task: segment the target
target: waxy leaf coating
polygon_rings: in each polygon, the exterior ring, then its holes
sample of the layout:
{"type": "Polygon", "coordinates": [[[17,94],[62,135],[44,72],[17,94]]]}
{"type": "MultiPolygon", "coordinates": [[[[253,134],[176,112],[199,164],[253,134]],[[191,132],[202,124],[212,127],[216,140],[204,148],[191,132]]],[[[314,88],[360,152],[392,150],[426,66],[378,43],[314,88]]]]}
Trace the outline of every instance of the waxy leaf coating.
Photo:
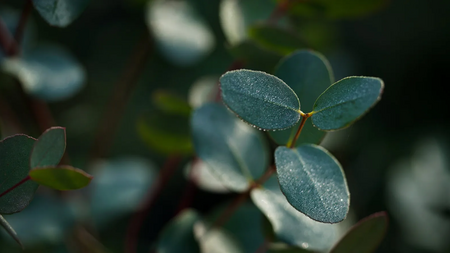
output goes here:
{"type": "MultiPolygon", "coordinates": [[[[300,50],[282,59],[275,71],[275,75],[288,84],[298,96],[301,103],[303,112],[311,112],[316,99],[334,82],[334,78],[330,64],[324,56],[317,52],[309,50],[300,50]]],[[[302,133],[296,143],[297,146],[303,143],[310,143],[319,144],[325,136],[326,132],[320,131],[312,125],[311,120],[308,120],[303,127],[302,133]]],[[[297,123],[295,127],[287,130],[270,132],[270,136],[280,145],[287,145],[293,138],[300,123],[297,123]]]]}
{"type": "Polygon", "coordinates": [[[54,166],[58,165],[64,154],[66,146],[66,135],[65,128],[61,127],[53,127],[46,130],[38,139],[35,143],[31,154],[30,161],[30,168],[49,166],[54,166]]]}
{"type": "Polygon", "coordinates": [[[156,247],[156,251],[159,253],[173,253],[178,252],[195,253],[199,253],[200,249],[198,244],[194,236],[194,232],[193,228],[195,223],[200,219],[199,215],[195,211],[191,210],[186,210],[181,213],[168,223],[161,233],[158,241],[156,247]]]}
{"type": "Polygon", "coordinates": [[[300,102],[297,96],[291,88],[279,78],[263,72],[248,70],[237,70],[225,73],[220,79],[223,100],[228,107],[241,118],[250,124],[265,130],[279,130],[291,127],[300,120],[300,102]]]}
{"type": "Polygon", "coordinates": [[[92,176],[81,170],[70,166],[61,166],[57,167],[38,167],[31,170],[29,174],[30,178],[34,181],[38,183],[52,188],[58,190],[74,190],[82,188],[88,185],[92,179],[92,176]]]}
{"type": "Polygon", "coordinates": [[[42,17],[51,25],[60,27],[64,27],[68,25],[76,19],[81,13],[85,9],[89,2],[89,0],[33,0],[34,6],[42,17]]]}
{"type": "Polygon", "coordinates": [[[251,198],[258,208],[262,211],[272,224],[275,234],[279,240],[290,245],[295,245],[304,249],[315,251],[325,251],[331,248],[335,241],[337,240],[338,230],[337,224],[329,224],[315,221],[293,208],[281,191],[275,176],[273,176],[260,188],[256,188],[251,191],[251,198]]]}
{"type": "Polygon", "coordinates": [[[384,85],[382,79],[371,77],[347,77],[335,83],[326,90],[321,95],[316,101],[314,105],[312,119],[313,124],[318,128],[322,130],[337,130],[347,127],[367,112],[380,98],[384,85]]]}
{"type": "Polygon", "coordinates": [[[310,144],[308,145],[302,145],[294,149],[290,149],[283,146],[278,147],[275,152],[275,159],[280,187],[286,198],[293,207],[311,218],[318,221],[328,223],[336,223],[345,219],[349,209],[349,193],[346,181],[341,167],[337,160],[323,148],[316,145],[310,144]]]}
{"type": "MultiPolygon", "coordinates": [[[[29,160],[33,146],[36,140],[33,138],[23,134],[19,134],[5,138],[0,143],[0,193],[2,193],[9,189],[27,177],[29,172],[29,160]]],[[[9,214],[19,212],[25,208],[29,203],[38,187],[38,184],[29,180],[0,198],[0,214],[9,214]]]]}
{"type": "Polygon", "coordinates": [[[374,252],[376,248],[381,242],[387,231],[388,223],[387,214],[384,212],[380,212],[367,217],[359,222],[350,229],[347,233],[333,248],[329,253],[369,253],[374,252]]]}
{"type": "Polygon", "coordinates": [[[210,103],[202,106],[194,112],[191,123],[194,148],[199,158],[208,165],[207,167],[222,181],[223,185],[231,190],[241,192],[247,190],[251,182],[259,178],[264,172],[268,165],[268,151],[264,140],[260,132],[254,129],[241,121],[226,109],[223,105],[210,103]]]}

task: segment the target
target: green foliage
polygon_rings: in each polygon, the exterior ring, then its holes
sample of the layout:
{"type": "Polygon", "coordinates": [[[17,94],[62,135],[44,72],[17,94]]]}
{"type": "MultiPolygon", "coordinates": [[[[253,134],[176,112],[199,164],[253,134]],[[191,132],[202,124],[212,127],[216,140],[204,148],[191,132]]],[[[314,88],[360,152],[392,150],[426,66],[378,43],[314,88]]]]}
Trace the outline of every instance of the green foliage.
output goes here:
{"type": "Polygon", "coordinates": [[[70,0],[33,0],[34,6],[41,16],[51,25],[61,27],[65,27],[71,23],[79,16],[89,3],[89,0],[78,0],[74,1],[70,0]]]}
{"type": "Polygon", "coordinates": [[[323,130],[337,130],[347,127],[364,114],[379,100],[384,87],[384,84],[382,80],[378,78],[364,77],[348,77],[337,82],[324,91],[316,101],[313,108],[313,112],[312,121],[315,126],[323,130]]]}
{"type": "Polygon", "coordinates": [[[91,182],[92,176],[79,169],[68,166],[51,167],[47,166],[36,167],[29,171],[29,175],[32,180],[40,184],[59,190],[74,190],[82,188],[86,186],[91,182]]]}
{"type": "Polygon", "coordinates": [[[275,152],[275,162],[277,169],[279,183],[282,191],[291,205],[306,215],[317,221],[329,223],[334,223],[342,221],[346,216],[349,209],[349,193],[346,181],[341,166],[335,158],[327,151],[319,146],[311,145],[301,145],[294,149],[290,149],[282,146],[277,148],[275,152]]]}
{"type": "Polygon", "coordinates": [[[305,43],[297,34],[290,30],[272,24],[262,23],[258,23],[251,26],[248,31],[250,38],[254,40],[255,42],[268,50],[284,55],[291,53],[299,48],[305,47],[305,43]]]}
{"type": "MultiPolygon", "coordinates": [[[[18,183],[28,175],[30,168],[29,159],[36,140],[34,138],[20,134],[21,135],[16,135],[3,139],[0,143],[0,154],[2,154],[0,161],[0,174],[5,177],[4,181],[0,186],[0,192],[3,193],[18,183]]],[[[9,214],[22,211],[29,203],[38,187],[37,183],[31,181],[27,181],[0,198],[0,214],[9,214]]]]}
{"type": "Polygon", "coordinates": [[[199,158],[203,160],[224,185],[232,190],[240,192],[247,190],[251,183],[261,176],[268,165],[269,156],[265,141],[259,133],[230,114],[224,106],[211,103],[198,108],[193,114],[191,124],[194,147],[199,158]]]}
{"type": "Polygon", "coordinates": [[[368,253],[373,252],[384,237],[387,230],[388,222],[386,213],[382,212],[372,215],[362,220],[352,227],[347,233],[333,248],[329,253],[368,253]]]}
{"type": "Polygon", "coordinates": [[[31,155],[30,160],[30,167],[33,168],[37,167],[54,166],[58,165],[64,154],[66,147],[66,136],[65,129],[61,127],[53,127],[44,132],[38,139],[34,145],[31,155]]]}
{"type": "Polygon", "coordinates": [[[242,119],[252,125],[265,130],[279,130],[291,127],[298,122],[300,115],[300,103],[295,93],[281,80],[271,75],[262,72],[246,70],[238,70],[225,73],[220,79],[223,99],[226,105],[242,119]]]}

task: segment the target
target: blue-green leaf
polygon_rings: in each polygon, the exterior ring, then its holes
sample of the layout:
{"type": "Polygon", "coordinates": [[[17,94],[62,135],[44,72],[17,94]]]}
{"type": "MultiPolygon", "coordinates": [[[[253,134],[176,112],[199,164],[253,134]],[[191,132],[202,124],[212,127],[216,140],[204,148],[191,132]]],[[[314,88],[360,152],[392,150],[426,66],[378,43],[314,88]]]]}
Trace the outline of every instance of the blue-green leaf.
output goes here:
{"type": "Polygon", "coordinates": [[[56,46],[41,46],[26,54],[19,58],[11,58],[7,59],[3,62],[2,67],[5,71],[17,77],[22,84],[25,91],[35,97],[51,102],[65,99],[73,95],[82,88],[85,80],[85,72],[83,68],[71,54],[65,50],[56,46]]]}
{"type": "Polygon", "coordinates": [[[194,232],[200,246],[201,252],[214,253],[226,253],[230,252],[235,253],[245,253],[245,252],[238,240],[234,236],[233,234],[224,228],[209,228],[204,222],[200,221],[194,225],[194,232]]]}
{"type": "Polygon", "coordinates": [[[223,105],[215,104],[205,104],[194,112],[191,123],[194,148],[199,158],[205,162],[212,171],[222,182],[227,187],[232,190],[240,192],[247,190],[251,182],[259,178],[264,172],[268,165],[269,156],[266,144],[261,134],[232,115],[223,105]]]}
{"type": "Polygon", "coordinates": [[[336,223],[345,219],[349,209],[349,193],[345,177],[341,167],[337,160],[327,151],[323,148],[319,146],[311,144],[306,144],[293,149],[282,146],[278,147],[275,152],[275,159],[280,187],[286,198],[293,207],[311,218],[318,221],[328,223],[336,223]]]}
{"type": "Polygon", "coordinates": [[[338,130],[349,126],[367,112],[374,104],[380,100],[384,85],[383,81],[381,79],[372,77],[347,77],[335,83],[319,96],[314,105],[312,119],[313,124],[318,128],[324,130],[338,130]]]}
{"type": "Polygon", "coordinates": [[[68,25],[74,21],[88,5],[89,0],[33,0],[34,6],[41,16],[51,25],[60,27],[64,27],[68,25]]]}
{"type": "Polygon", "coordinates": [[[272,176],[261,188],[252,189],[251,196],[253,202],[257,205],[270,221],[273,227],[275,233],[278,239],[288,244],[297,246],[304,249],[308,249],[314,251],[325,251],[329,249],[337,239],[338,231],[338,224],[328,224],[315,221],[293,208],[287,201],[285,197],[280,190],[276,177],[272,176]]]}
{"type": "Polygon", "coordinates": [[[146,14],[147,24],[152,33],[158,46],[165,57],[173,63],[182,66],[186,66],[194,64],[206,57],[214,48],[215,44],[215,39],[213,34],[207,23],[202,18],[188,1],[184,0],[179,1],[157,0],[149,2],[146,14]]]}
{"type": "Polygon", "coordinates": [[[300,102],[294,91],[288,85],[278,78],[269,74],[263,72],[248,70],[238,70],[236,71],[230,71],[224,74],[220,79],[223,100],[227,106],[241,118],[250,124],[262,129],[269,130],[277,130],[289,128],[299,121],[300,117],[300,102]]]}
{"type": "Polygon", "coordinates": [[[203,190],[218,193],[228,193],[231,191],[227,188],[226,188],[220,179],[216,174],[211,171],[213,171],[206,163],[199,159],[194,159],[186,165],[185,170],[185,174],[188,179],[195,183],[196,186],[203,190]]]}
{"type": "MultiPolygon", "coordinates": [[[[275,75],[288,84],[298,96],[302,106],[302,111],[307,112],[312,111],[315,100],[334,82],[334,78],[330,64],[324,56],[317,52],[309,50],[300,50],[282,59],[275,71],[275,75]]],[[[304,126],[302,133],[296,143],[297,146],[303,143],[310,143],[319,144],[324,137],[326,133],[313,127],[311,121],[307,121],[304,126]]],[[[280,145],[286,145],[292,140],[299,125],[299,123],[294,127],[287,130],[270,132],[270,136],[280,145]]]]}
{"type": "Polygon", "coordinates": [[[92,181],[90,185],[92,193],[90,205],[92,212],[94,222],[99,228],[122,216],[137,209],[140,203],[150,188],[156,176],[156,169],[154,165],[148,161],[140,158],[128,157],[130,158],[121,158],[110,161],[100,163],[95,166],[95,170],[93,174],[96,179],[92,181]]]}
{"type": "Polygon", "coordinates": [[[30,168],[32,169],[36,167],[54,166],[58,165],[64,154],[66,146],[66,133],[65,128],[61,127],[53,127],[46,130],[38,139],[35,143],[30,158],[30,168]]]}
{"type": "Polygon", "coordinates": [[[345,236],[334,246],[330,253],[369,253],[374,252],[376,248],[381,242],[386,233],[388,224],[387,214],[385,212],[381,212],[372,215],[360,221],[349,230],[345,236]]]}
{"type": "MultiPolygon", "coordinates": [[[[0,173],[1,177],[0,182],[0,193],[2,193],[9,189],[27,177],[30,169],[29,162],[35,139],[25,135],[19,134],[5,138],[5,139],[0,142],[0,173]]],[[[29,203],[38,187],[38,184],[29,180],[0,198],[0,214],[9,214],[19,212],[25,208],[29,203]]]]}
{"type": "Polygon", "coordinates": [[[159,253],[175,253],[179,252],[194,253],[199,253],[200,249],[198,244],[196,240],[195,240],[193,227],[195,223],[199,220],[199,215],[193,210],[186,210],[178,215],[171,221],[166,226],[162,231],[156,246],[156,251],[159,253]]]}

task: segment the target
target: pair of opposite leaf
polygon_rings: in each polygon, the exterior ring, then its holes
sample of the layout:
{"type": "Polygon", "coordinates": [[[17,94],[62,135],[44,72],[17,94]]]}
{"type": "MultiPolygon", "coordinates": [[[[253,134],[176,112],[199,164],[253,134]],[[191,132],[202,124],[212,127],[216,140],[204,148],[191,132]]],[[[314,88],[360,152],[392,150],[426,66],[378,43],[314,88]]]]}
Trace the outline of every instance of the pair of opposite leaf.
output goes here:
{"type": "MultiPolygon", "coordinates": [[[[317,98],[312,106],[312,111],[307,113],[301,112],[300,100],[292,88],[279,78],[263,72],[247,70],[238,70],[225,73],[220,80],[223,101],[231,111],[246,122],[262,130],[282,130],[294,126],[303,117],[311,117],[313,125],[320,130],[327,131],[339,130],[350,125],[368,111],[380,98],[384,85],[381,79],[370,77],[347,77],[331,85],[317,98]]],[[[321,222],[334,223],[341,221],[345,218],[349,207],[349,194],[347,184],[341,167],[337,160],[323,148],[314,144],[303,144],[296,147],[290,148],[283,146],[278,147],[275,152],[275,163],[281,190],[290,204],[295,208],[313,219],[321,222]]],[[[303,59],[313,52],[301,51],[293,54],[302,55],[303,59]]],[[[294,68],[289,65],[286,69],[295,75],[294,68]]],[[[279,69],[285,66],[278,66],[279,69]]]]}

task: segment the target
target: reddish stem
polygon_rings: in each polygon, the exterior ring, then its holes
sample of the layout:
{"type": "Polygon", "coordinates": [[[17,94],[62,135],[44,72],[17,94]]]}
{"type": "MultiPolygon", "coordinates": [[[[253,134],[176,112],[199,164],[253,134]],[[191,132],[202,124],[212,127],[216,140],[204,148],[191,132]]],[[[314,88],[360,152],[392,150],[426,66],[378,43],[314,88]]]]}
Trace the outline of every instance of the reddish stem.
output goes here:
{"type": "Polygon", "coordinates": [[[14,39],[8,29],[6,25],[0,17],[0,44],[6,56],[13,56],[17,54],[18,52],[18,48],[14,39]]]}
{"type": "Polygon", "coordinates": [[[302,117],[301,121],[293,140],[292,141],[288,146],[290,148],[291,148],[295,147],[295,143],[298,138],[299,137],[302,130],[306,121],[311,115],[312,114],[306,113],[307,114],[301,113],[301,117],[302,117]]]}
{"type": "Polygon", "coordinates": [[[15,41],[18,47],[21,43],[22,42],[23,36],[25,29],[26,24],[28,19],[30,15],[32,10],[33,4],[31,0],[26,0],[25,6],[23,7],[20,19],[14,34],[15,41]]]}
{"type": "Polygon", "coordinates": [[[162,168],[157,181],[154,185],[150,190],[148,195],[142,203],[141,207],[135,214],[132,218],[128,226],[126,234],[125,242],[125,246],[124,253],[132,253],[136,252],[137,248],[138,237],[139,231],[145,219],[147,214],[149,213],[155,202],[175,172],[178,166],[181,161],[181,156],[173,155],[168,158],[162,168]]]}
{"type": "Polygon", "coordinates": [[[106,111],[103,118],[100,123],[98,129],[93,145],[89,160],[92,160],[96,158],[105,156],[108,152],[112,144],[114,134],[121,120],[121,116],[130,97],[132,90],[136,87],[138,80],[145,68],[147,60],[150,55],[151,43],[147,31],[135,47],[135,50],[130,59],[122,76],[115,85],[113,92],[106,107],[106,111]]]}
{"type": "Polygon", "coordinates": [[[26,176],[26,177],[16,184],[8,189],[2,193],[0,194],[0,198],[2,197],[13,190],[21,185],[31,179],[29,175],[26,176]]]}
{"type": "Polygon", "coordinates": [[[285,1],[280,1],[276,8],[272,13],[268,20],[269,23],[275,24],[280,18],[284,16],[289,8],[290,4],[290,0],[283,0],[285,1]]]}

